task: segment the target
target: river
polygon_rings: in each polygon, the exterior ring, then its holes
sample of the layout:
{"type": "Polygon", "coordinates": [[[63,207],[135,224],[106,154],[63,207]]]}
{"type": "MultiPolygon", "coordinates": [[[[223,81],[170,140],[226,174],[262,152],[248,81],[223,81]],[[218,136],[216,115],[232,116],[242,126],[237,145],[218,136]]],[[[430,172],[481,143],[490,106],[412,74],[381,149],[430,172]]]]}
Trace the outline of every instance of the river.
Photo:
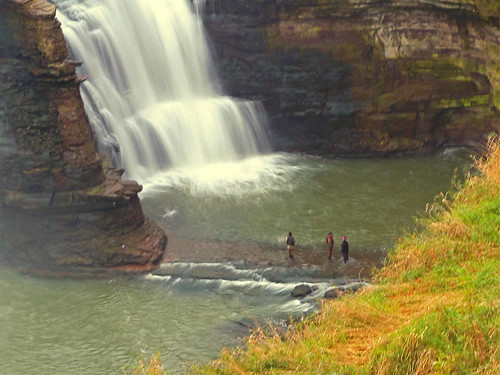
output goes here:
{"type": "Polygon", "coordinates": [[[461,150],[449,150],[432,157],[384,159],[330,160],[290,154],[271,154],[240,162],[186,173],[168,172],[154,184],[146,184],[142,199],[145,211],[165,229],[169,238],[164,264],[154,272],[146,275],[98,279],[44,278],[24,274],[5,265],[0,265],[0,372],[5,375],[32,374],[120,374],[122,368],[132,364],[142,355],[147,357],[159,351],[168,371],[180,371],[191,361],[204,362],[217,357],[222,347],[237,345],[253,323],[282,322],[291,315],[296,316],[315,311],[317,299],[329,286],[367,278],[373,266],[379,264],[386,252],[407,229],[411,230],[413,217],[422,215],[426,206],[440,191],[447,191],[456,168],[461,172],[469,164],[461,150]],[[345,234],[350,242],[350,260],[345,266],[338,251],[332,261],[328,261],[324,241],[327,231],[332,231],[337,241],[345,234]],[[294,299],[289,292],[303,281],[317,286],[318,290],[306,299],[294,299]],[[284,243],[288,231],[292,231],[297,240],[295,259],[289,260],[284,243]]]}

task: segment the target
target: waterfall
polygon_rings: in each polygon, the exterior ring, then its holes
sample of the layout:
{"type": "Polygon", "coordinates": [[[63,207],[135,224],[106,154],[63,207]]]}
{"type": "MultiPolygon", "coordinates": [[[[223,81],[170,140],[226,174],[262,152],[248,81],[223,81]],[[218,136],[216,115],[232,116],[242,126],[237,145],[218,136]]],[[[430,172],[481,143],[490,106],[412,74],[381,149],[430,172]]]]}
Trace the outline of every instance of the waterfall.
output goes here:
{"type": "Polygon", "coordinates": [[[89,77],[80,87],[87,115],[97,137],[100,152],[110,156],[114,164],[125,168],[127,177],[141,181],[167,169],[195,166],[239,160],[268,150],[265,113],[260,103],[232,98],[221,94],[209,46],[201,20],[196,13],[201,1],[195,1],[193,5],[187,0],[53,0],[57,6],[57,17],[61,22],[73,59],[84,61],[78,72],[89,77]]]}

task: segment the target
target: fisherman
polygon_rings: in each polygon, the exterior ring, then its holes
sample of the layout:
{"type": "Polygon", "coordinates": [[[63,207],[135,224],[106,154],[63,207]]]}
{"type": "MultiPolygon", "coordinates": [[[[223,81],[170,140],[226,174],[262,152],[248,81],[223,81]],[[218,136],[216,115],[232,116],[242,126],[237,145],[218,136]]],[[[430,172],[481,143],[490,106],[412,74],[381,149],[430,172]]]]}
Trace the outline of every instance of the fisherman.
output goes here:
{"type": "Polygon", "coordinates": [[[333,250],[335,246],[335,242],[333,237],[333,233],[331,232],[329,232],[326,238],[325,243],[327,244],[328,250],[328,259],[331,260],[332,258],[333,250]]]}
{"type": "Polygon", "coordinates": [[[291,231],[288,235],[288,236],[285,241],[286,241],[288,251],[289,255],[289,258],[294,258],[294,249],[295,241],[291,231]]]}
{"type": "Polygon", "coordinates": [[[346,236],[343,236],[342,239],[341,251],[343,255],[344,263],[347,263],[348,259],[349,247],[347,239],[346,241],[346,236]]]}

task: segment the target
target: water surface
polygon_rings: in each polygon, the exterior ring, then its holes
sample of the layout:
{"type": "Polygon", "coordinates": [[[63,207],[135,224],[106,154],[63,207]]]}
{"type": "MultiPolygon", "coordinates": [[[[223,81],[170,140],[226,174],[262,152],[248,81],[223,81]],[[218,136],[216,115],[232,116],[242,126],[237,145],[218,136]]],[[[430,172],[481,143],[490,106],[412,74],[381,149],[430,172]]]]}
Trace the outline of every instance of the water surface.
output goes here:
{"type": "Polygon", "coordinates": [[[285,154],[273,154],[229,164],[212,166],[198,170],[167,172],[146,183],[142,199],[145,211],[165,229],[169,238],[164,264],[152,274],[108,279],[60,279],[29,276],[5,265],[0,265],[0,372],[7,375],[28,374],[120,374],[122,367],[134,363],[140,355],[148,356],[160,351],[167,370],[180,372],[188,361],[204,362],[217,357],[223,346],[234,346],[254,322],[284,321],[292,314],[296,316],[314,311],[317,297],[321,297],[329,287],[366,277],[412,221],[440,191],[447,191],[454,171],[467,165],[467,161],[458,151],[448,151],[433,157],[392,159],[332,160],[285,154]],[[351,260],[344,266],[339,252],[331,262],[327,260],[323,240],[330,229],[337,240],[345,233],[351,244],[351,260]],[[307,299],[295,299],[290,294],[291,290],[303,281],[316,286],[317,290],[307,299]],[[292,230],[297,240],[296,260],[288,260],[283,238],[292,230]]]}

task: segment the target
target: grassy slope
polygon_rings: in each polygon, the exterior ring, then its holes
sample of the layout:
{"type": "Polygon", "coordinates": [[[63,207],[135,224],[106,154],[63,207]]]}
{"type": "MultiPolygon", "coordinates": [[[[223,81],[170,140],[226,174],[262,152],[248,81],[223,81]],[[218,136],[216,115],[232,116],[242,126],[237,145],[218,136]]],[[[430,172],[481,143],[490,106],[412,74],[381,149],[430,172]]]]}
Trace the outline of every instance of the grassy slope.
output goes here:
{"type": "MultiPolygon", "coordinates": [[[[219,359],[207,365],[191,367],[189,374],[500,374],[500,142],[497,137],[489,142],[486,159],[476,161],[477,173],[472,174],[457,192],[443,195],[428,208],[429,217],[421,221],[421,231],[408,235],[390,254],[386,265],[376,272],[373,286],[356,295],[346,295],[341,299],[323,302],[320,312],[303,322],[297,322],[290,332],[256,330],[242,348],[223,351],[219,359]]],[[[149,364],[141,362],[134,374],[162,374],[159,357],[155,356],[149,364]]]]}

